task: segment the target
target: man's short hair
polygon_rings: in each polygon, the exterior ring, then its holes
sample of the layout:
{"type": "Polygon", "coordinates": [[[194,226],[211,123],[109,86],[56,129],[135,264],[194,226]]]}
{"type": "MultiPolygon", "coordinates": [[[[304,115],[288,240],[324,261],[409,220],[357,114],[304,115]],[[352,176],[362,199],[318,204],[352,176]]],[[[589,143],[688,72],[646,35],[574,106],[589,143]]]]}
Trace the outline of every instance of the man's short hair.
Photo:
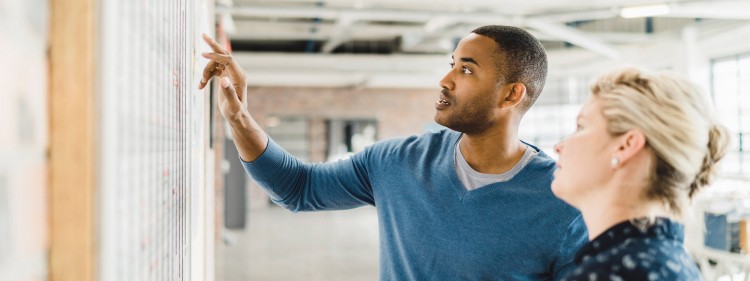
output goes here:
{"type": "Polygon", "coordinates": [[[494,53],[500,54],[494,58],[499,74],[498,81],[506,83],[522,83],[526,86],[527,92],[526,100],[522,102],[522,109],[525,113],[537,99],[543,88],[546,80],[547,68],[547,57],[543,46],[538,40],[525,30],[512,26],[488,25],[473,30],[472,33],[488,37],[494,40],[498,46],[494,53]]]}

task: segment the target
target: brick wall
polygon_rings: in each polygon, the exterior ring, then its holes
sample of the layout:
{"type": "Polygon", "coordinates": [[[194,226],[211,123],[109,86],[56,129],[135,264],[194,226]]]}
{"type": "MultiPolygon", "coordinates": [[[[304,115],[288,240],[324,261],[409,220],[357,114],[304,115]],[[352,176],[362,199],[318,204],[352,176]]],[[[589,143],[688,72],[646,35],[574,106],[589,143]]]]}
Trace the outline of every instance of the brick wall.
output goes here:
{"type": "MultiPolygon", "coordinates": [[[[271,116],[303,116],[309,119],[309,127],[310,158],[312,162],[320,162],[326,159],[326,132],[325,119],[373,119],[377,121],[377,136],[378,140],[399,136],[405,136],[423,133],[426,125],[434,122],[434,103],[439,99],[439,89],[436,85],[435,89],[360,89],[338,88],[278,88],[274,87],[250,88],[248,93],[250,111],[260,125],[265,127],[267,118],[271,116]]],[[[250,180],[249,192],[250,208],[266,207],[268,203],[264,193],[250,180]]]]}
{"type": "Polygon", "coordinates": [[[437,85],[435,89],[357,89],[335,88],[249,88],[249,102],[250,112],[263,127],[267,117],[290,115],[308,117],[310,122],[311,161],[322,161],[325,148],[325,120],[334,118],[375,119],[378,123],[377,133],[378,139],[383,139],[398,136],[405,136],[422,133],[426,124],[432,122],[435,113],[434,104],[439,97],[439,90],[437,85]]]}

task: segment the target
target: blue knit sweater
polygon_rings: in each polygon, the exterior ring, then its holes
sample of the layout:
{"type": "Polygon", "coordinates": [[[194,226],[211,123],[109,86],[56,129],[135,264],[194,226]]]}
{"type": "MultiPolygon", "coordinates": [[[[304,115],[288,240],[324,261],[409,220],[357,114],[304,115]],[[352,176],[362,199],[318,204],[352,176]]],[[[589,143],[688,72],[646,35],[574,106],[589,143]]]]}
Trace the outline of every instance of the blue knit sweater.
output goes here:
{"type": "Polygon", "coordinates": [[[461,134],[448,130],[380,142],[347,159],[332,163],[305,164],[299,161],[270,140],[266,150],[254,163],[243,162],[246,171],[260,184],[276,203],[293,211],[310,211],[348,209],[366,205],[376,206],[379,220],[380,248],[380,280],[558,280],[570,270],[576,252],[587,240],[587,233],[579,212],[555,197],[550,190],[550,184],[555,166],[554,161],[541,151],[511,180],[486,186],[470,191],[463,189],[454,169],[454,151],[461,134]]]}

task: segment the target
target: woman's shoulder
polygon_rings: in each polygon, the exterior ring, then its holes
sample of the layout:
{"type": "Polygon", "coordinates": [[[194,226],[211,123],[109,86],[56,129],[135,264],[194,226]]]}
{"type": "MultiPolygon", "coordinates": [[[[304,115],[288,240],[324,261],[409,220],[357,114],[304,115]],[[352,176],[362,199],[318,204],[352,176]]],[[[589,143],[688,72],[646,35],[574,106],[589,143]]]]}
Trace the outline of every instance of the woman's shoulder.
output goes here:
{"type": "Polygon", "coordinates": [[[703,280],[697,267],[679,242],[667,239],[657,239],[646,237],[640,238],[629,238],[622,243],[593,255],[583,257],[579,265],[566,280],[691,280],[703,280]]]}

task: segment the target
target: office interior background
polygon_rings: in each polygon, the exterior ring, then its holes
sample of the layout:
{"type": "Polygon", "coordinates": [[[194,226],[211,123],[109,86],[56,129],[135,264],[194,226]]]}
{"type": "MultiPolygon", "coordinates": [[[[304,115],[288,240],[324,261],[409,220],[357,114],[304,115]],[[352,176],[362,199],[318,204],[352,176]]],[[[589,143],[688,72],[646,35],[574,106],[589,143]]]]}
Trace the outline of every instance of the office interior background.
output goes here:
{"type": "Polygon", "coordinates": [[[552,146],[574,130],[576,114],[588,94],[588,82],[605,71],[628,65],[677,73],[699,85],[717,108],[720,121],[732,131],[732,149],[721,165],[721,178],[696,199],[688,221],[687,248],[708,280],[750,280],[750,28],[750,0],[550,0],[538,1],[482,0],[458,1],[432,0],[222,0],[124,1],[102,0],[1,0],[0,9],[0,143],[0,280],[376,280],[378,268],[377,219],[372,206],[345,211],[292,214],[274,205],[243,172],[229,133],[215,105],[216,84],[204,90],[196,89],[205,60],[199,54],[209,50],[199,36],[205,32],[229,47],[248,76],[250,112],[275,140],[298,158],[315,163],[342,159],[379,140],[442,129],[432,119],[439,92],[438,80],[447,72],[452,50],[460,38],[478,26],[492,24],[520,26],[539,38],[547,50],[551,67],[543,94],[521,123],[521,138],[553,155],[552,146]]]}

